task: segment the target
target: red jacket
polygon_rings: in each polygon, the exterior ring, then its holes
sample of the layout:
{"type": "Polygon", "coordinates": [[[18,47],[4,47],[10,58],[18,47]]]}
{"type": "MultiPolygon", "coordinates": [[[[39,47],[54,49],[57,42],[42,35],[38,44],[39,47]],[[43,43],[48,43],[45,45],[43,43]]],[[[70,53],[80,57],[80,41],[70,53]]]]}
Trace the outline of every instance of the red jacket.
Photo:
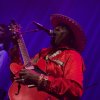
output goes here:
{"type": "Polygon", "coordinates": [[[60,49],[55,52],[51,55],[48,55],[51,50],[52,49],[43,49],[40,53],[36,55],[32,61],[36,65],[43,71],[47,74],[48,82],[47,86],[42,84],[38,90],[36,87],[34,87],[35,91],[34,90],[35,97],[32,97],[36,100],[59,100],[57,99],[66,100],[78,100],[78,98],[82,95],[82,91],[83,83],[82,85],[83,79],[83,70],[84,64],[82,58],[79,53],[73,50],[67,49],[62,50],[60,49]]]}

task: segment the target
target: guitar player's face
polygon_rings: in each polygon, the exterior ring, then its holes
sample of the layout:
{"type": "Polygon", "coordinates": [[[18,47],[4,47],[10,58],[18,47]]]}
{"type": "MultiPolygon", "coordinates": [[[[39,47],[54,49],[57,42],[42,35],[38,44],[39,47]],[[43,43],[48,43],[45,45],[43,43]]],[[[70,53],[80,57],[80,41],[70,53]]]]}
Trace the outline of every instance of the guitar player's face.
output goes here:
{"type": "Polygon", "coordinates": [[[69,35],[69,31],[66,27],[62,26],[58,26],[54,28],[54,30],[55,36],[53,38],[52,36],[51,43],[53,46],[60,46],[61,44],[65,44],[65,42],[66,42],[69,35]]]}

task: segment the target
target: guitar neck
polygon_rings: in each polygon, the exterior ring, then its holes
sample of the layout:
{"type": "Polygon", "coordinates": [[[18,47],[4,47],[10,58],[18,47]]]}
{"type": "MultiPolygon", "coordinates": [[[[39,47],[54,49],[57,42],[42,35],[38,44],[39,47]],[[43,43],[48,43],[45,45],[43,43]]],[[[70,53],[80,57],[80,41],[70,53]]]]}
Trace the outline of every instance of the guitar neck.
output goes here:
{"type": "Polygon", "coordinates": [[[23,37],[22,36],[22,34],[18,40],[17,40],[19,47],[22,57],[24,64],[25,65],[29,63],[30,62],[30,58],[26,47],[23,37]]]}

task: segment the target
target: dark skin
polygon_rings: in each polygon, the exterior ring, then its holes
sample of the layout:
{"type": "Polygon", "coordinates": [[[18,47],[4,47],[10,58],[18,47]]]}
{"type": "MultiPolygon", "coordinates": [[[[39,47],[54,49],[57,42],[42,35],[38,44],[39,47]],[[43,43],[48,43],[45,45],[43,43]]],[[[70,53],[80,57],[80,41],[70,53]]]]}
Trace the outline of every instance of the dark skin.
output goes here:
{"type": "Polygon", "coordinates": [[[39,74],[33,70],[27,69],[23,69],[19,72],[19,76],[21,77],[17,78],[16,77],[14,78],[16,82],[23,83],[21,84],[28,85],[33,84],[37,85],[37,81],[39,77],[40,74],[39,74]],[[24,78],[24,82],[23,80],[24,78]]]}
{"type": "Polygon", "coordinates": [[[66,45],[66,41],[68,40],[69,36],[68,37],[69,33],[69,31],[66,27],[60,26],[58,26],[54,28],[54,32],[56,35],[56,36],[52,38],[51,42],[52,46],[57,48],[58,47],[62,45],[66,45]]]}
{"type": "MultiPolygon", "coordinates": [[[[69,37],[68,36],[70,32],[69,31],[66,27],[58,26],[54,28],[54,33],[57,35],[54,37],[52,37],[51,42],[51,44],[54,49],[60,47],[58,46],[66,45],[66,42],[65,42],[69,37]]],[[[19,73],[20,78],[15,78],[15,81],[26,85],[32,84],[36,84],[37,86],[37,82],[39,78],[40,74],[34,71],[35,70],[26,69],[22,69],[19,73]],[[24,78],[24,82],[23,80],[24,78]]]]}

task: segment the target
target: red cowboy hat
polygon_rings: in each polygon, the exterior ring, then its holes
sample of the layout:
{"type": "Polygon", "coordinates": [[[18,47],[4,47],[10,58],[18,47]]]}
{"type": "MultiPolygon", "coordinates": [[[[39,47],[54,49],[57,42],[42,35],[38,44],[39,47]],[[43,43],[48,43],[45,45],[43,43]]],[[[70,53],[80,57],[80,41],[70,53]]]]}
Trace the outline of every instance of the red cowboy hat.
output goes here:
{"type": "Polygon", "coordinates": [[[75,45],[74,43],[75,48],[73,48],[79,51],[82,51],[84,48],[86,40],[85,35],[82,29],[78,23],[73,19],[67,16],[65,16],[61,14],[54,14],[52,15],[51,15],[50,19],[53,26],[54,27],[59,26],[57,25],[63,24],[71,30],[75,38],[75,43],[74,41],[75,45]]]}

